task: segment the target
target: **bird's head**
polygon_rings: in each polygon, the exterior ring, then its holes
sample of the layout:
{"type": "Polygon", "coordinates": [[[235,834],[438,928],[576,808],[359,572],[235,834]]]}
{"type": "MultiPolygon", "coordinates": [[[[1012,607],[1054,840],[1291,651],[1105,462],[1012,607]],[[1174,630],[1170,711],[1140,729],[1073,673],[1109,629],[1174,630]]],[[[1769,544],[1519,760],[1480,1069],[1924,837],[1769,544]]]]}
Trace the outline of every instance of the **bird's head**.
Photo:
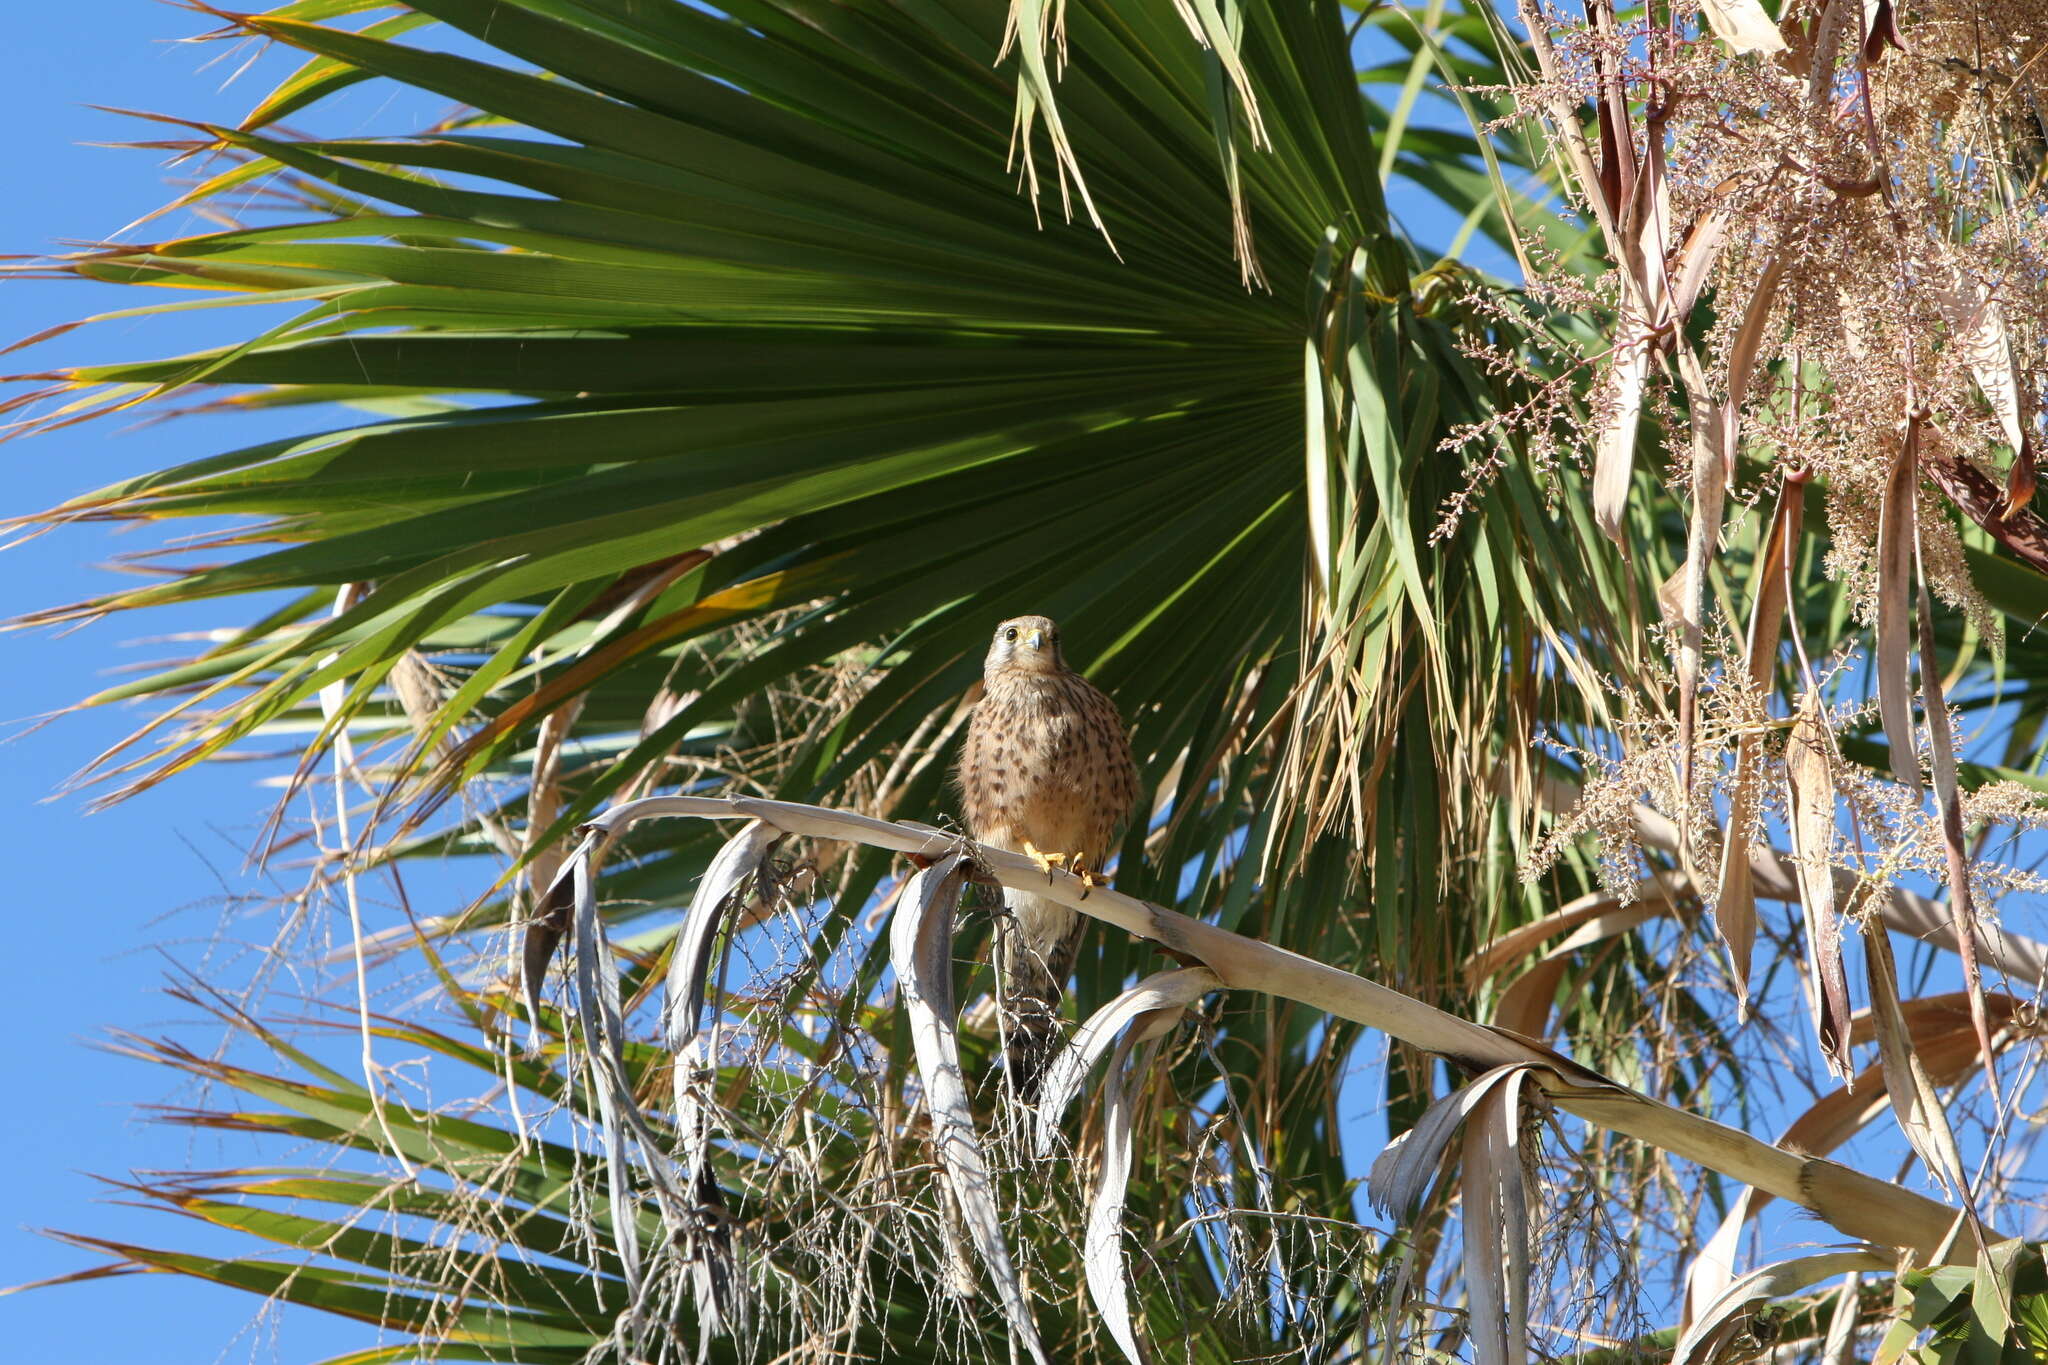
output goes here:
{"type": "Polygon", "coordinates": [[[1053,621],[1043,616],[1023,616],[1003,622],[996,630],[985,664],[985,675],[992,677],[999,672],[1052,673],[1065,669],[1058,629],[1053,621]]]}

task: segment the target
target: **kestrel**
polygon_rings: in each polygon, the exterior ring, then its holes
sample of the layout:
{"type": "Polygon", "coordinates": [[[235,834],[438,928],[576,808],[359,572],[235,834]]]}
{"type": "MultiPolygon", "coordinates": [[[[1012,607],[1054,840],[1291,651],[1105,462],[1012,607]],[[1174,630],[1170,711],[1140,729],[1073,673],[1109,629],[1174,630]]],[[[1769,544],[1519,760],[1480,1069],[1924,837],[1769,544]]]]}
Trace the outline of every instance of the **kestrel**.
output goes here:
{"type": "MultiPolygon", "coordinates": [[[[975,840],[1028,855],[1049,869],[1059,863],[1084,878],[1099,869],[1114,845],[1139,792],[1126,730],[1114,702],[1064,663],[1056,624],[1041,615],[1009,619],[997,628],[984,668],[985,694],[972,716],[959,768],[966,823],[975,840]]],[[[1016,1016],[1007,1046],[1008,1068],[1020,1094],[1030,1100],[1050,1054],[1061,991],[1074,962],[1082,927],[1080,915],[1052,901],[1008,888],[1004,898],[1014,920],[1013,931],[998,937],[997,968],[1002,998],[1016,1016]]]]}

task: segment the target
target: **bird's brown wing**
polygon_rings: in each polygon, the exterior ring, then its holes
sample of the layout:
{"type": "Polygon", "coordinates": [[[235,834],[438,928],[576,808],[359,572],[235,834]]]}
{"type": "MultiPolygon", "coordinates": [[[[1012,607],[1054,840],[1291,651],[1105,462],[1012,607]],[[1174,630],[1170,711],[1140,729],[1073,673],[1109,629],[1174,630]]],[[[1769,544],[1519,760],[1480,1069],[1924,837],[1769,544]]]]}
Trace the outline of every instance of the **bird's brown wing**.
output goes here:
{"type": "Polygon", "coordinates": [[[1068,697],[1077,721],[1076,730],[1079,742],[1074,778],[1084,805],[1084,853],[1097,871],[1114,850],[1117,838],[1129,819],[1138,794],[1138,782],[1127,732],[1114,701],[1078,675],[1069,680],[1068,697]]]}

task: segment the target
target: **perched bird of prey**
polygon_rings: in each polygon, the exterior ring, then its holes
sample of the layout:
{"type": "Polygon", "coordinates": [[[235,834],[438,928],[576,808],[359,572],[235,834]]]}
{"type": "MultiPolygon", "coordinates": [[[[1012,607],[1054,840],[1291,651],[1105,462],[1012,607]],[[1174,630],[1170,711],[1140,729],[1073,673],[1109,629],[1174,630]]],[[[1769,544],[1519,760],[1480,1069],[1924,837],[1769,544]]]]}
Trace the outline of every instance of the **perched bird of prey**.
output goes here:
{"type": "MultiPolygon", "coordinates": [[[[958,772],[968,830],[977,841],[1025,854],[1048,869],[1059,864],[1088,879],[1111,852],[1139,791],[1125,726],[1113,701],[1065,664],[1055,623],[1041,615],[1006,620],[997,629],[984,665],[985,694],[972,716],[958,772]]],[[[1031,1100],[1052,1049],[1060,993],[1074,962],[1082,925],[1078,914],[1042,897],[1008,888],[1004,896],[1015,925],[997,939],[997,970],[1003,1004],[1014,1014],[1007,1048],[1008,1070],[1020,1094],[1031,1100]]]]}

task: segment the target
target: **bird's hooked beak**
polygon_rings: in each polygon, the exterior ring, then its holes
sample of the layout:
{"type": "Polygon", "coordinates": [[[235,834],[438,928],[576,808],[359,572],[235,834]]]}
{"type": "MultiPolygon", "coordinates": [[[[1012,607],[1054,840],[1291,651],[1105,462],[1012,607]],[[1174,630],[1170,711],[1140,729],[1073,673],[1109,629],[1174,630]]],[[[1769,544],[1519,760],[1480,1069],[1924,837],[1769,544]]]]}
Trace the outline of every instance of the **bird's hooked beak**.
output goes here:
{"type": "Polygon", "coordinates": [[[1034,628],[1029,630],[1025,638],[1026,644],[1034,651],[1041,650],[1044,645],[1044,632],[1040,629],[1034,628]]]}

